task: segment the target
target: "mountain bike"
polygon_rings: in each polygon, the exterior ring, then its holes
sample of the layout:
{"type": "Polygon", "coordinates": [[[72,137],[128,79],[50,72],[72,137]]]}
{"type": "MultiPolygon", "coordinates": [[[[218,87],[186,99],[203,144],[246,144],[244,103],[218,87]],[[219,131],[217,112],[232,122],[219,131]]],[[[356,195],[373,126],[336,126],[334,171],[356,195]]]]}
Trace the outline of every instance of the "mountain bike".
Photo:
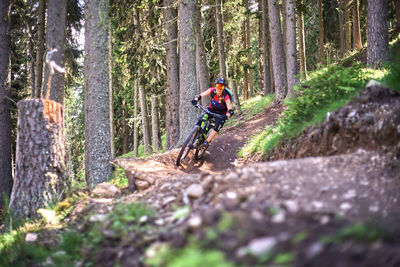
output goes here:
{"type": "Polygon", "coordinates": [[[201,145],[207,140],[208,133],[215,125],[215,118],[222,118],[222,115],[215,113],[211,112],[199,104],[198,103],[195,107],[203,111],[201,115],[199,116],[195,125],[190,132],[185,140],[179,153],[176,161],[176,165],[180,166],[181,164],[186,158],[191,150],[194,149],[195,151],[195,159],[198,160],[202,158],[207,148],[201,145]]]}

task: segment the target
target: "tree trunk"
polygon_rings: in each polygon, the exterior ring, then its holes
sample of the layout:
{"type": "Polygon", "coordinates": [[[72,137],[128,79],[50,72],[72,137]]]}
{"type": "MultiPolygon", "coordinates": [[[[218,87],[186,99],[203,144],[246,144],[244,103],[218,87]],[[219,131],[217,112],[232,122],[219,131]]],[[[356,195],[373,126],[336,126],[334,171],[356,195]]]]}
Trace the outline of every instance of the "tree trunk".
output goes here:
{"type": "MultiPolygon", "coordinates": [[[[248,99],[248,69],[244,63],[243,66],[243,86],[242,93],[244,102],[245,101],[248,99]]],[[[246,34],[246,23],[247,22],[243,21],[242,28],[242,39],[243,49],[245,50],[247,49],[246,34]]]]}
{"type": "Polygon", "coordinates": [[[35,91],[33,97],[40,98],[42,84],[43,74],[43,70],[44,48],[44,44],[45,24],[46,4],[46,0],[39,0],[38,12],[37,33],[37,46],[36,44],[37,49],[35,67],[35,87],[34,85],[35,91]]]}
{"type": "MultiPolygon", "coordinates": [[[[198,84],[199,89],[201,92],[205,90],[209,87],[209,80],[210,82],[209,72],[207,64],[206,54],[204,46],[204,41],[203,34],[201,26],[202,19],[201,18],[201,13],[200,11],[201,7],[199,3],[196,6],[196,24],[195,22],[196,30],[196,65],[198,84]]],[[[209,97],[203,97],[201,100],[203,106],[206,106],[209,101],[209,97]]]]}
{"type": "Polygon", "coordinates": [[[279,6],[279,0],[268,0],[269,20],[270,18],[269,24],[270,28],[271,42],[272,53],[273,67],[274,78],[275,84],[275,103],[281,103],[286,96],[286,75],[283,48],[282,38],[280,17],[279,6]]]}
{"type": "Polygon", "coordinates": [[[272,93],[271,87],[270,76],[269,52],[270,48],[269,41],[269,30],[268,15],[268,11],[267,0],[261,0],[262,2],[262,28],[263,50],[263,69],[264,91],[264,95],[267,95],[272,93]]]}
{"type": "MultiPolygon", "coordinates": [[[[304,23],[304,18],[303,11],[299,9],[298,14],[298,26],[297,24],[298,29],[298,33],[299,53],[300,75],[301,80],[305,80],[307,77],[306,59],[305,50],[305,44],[304,23]]],[[[321,28],[320,30],[320,57],[321,55],[321,28]]],[[[323,41],[323,33],[322,35],[322,43],[323,41]]],[[[322,25],[320,20],[320,26],[322,25]]],[[[323,45],[322,47],[322,53],[323,51],[323,45]]],[[[321,59],[321,61],[324,57],[324,55],[321,59]]]]}
{"type": "Polygon", "coordinates": [[[353,38],[354,48],[357,50],[361,50],[362,48],[361,34],[360,27],[359,11],[359,7],[358,0],[353,0],[353,38]]]}
{"type": "Polygon", "coordinates": [[[397,24],[397,28],[400,28],[400,0],[392,0],[394,1],[396,16],[397,24]]]}
{"type": "Polygon", "coordinates": [[[351,50],[351,19],[350,15],[351,13],[350,0],[344,0],[344,4],[345,22],[344,28],[345,32],[345,46],[346,52],[352,51],[351,50]]]}
{"type": "Polygon", "coordinates": [[[286,39],[285,37],[286,43],[286,52],[287,74],[287,88],[288,92],[287,97],[294,97],[294,86],[298,84],[298,80],[297,76],[298,72],[297,63],[297,55],[296,40],[295,5],[294,0],[286,0],[286,39]]]}
{"type": "Polygon", "coordinates": [[[387,18],[388,10],[387,1],[368,0],[368,11],[367,34],[367,64],[371,65],[373,68],[377,68],[381,67],[383,63],[389,60],[389,42],[387,18]]]}
{"type": "Polygon", "coordinates": [[[243,111],[241,111],[241,106],[240,104],[238,92],[236,84],[236,80],[234,79],[235,75],[235,69],[233,65],[230,68],[231,83],[231,87],[233,94],[235,108],[237,113],[239,114],[243,111]]]}
{"type": "Polygon", "coordinates": [[[248,5],[248,0],[244,0],[244,6],[247,12],[246,13],[245,25],[246,25],[245,31],[246,41],[246,46],[248,50],[248,61],[247,63],[249,67],[248,72],[248,83],[249,87],[248,96],[249,98],[253,97],[254,91],[253,71],[252,64],[253,66],[252,57],[252,48],[251,39],[250,20],[250,16],[249,12],[250,12],[248,5]]]}
{"type": "Polygon", "coordinates": [[[178,143],[179,135],[179,64],[177,48],[178,31],[176,17],[177,19],[177,11],[175,7],[173,7],[174,0],[164,0],[164,15],[167,26],[166,45],[165,44],[166,50],[167,78],[167,90],[166,119],[166,148],[169,149],[173,147],[178,143]]]}
{"type": "MultiPolygon", "coordinates": [[[[47,49],[57,48],[57,52],[53,54],[52,60],[54,60],[59,66],[64,66],[65,54],[65,45],[66,39],[65,35],[66,21],[66,5],[67,1],[63,0],[54,0],[52,1],[48,1],[48,14],[47,18],[46,41],[46,45],[47,49]]],[[[64,102],[64,97],[65,77],[63,73],[56,72],[53,76],[50,91],[50,99],[51,99],[63,104],[64,102]]],[[[49,75],[49,71],[46,67],[45,76],[45,82],[47,82],[49,75]]],[[[44,90],[46,90],[47,86],[43,86],[44,90]]],[[[45,96],[45,93],[41,94],[45,96]]]]}
{"type": "Polygon", "coordinates": [[[161,150],[161,145],[159,121],[159,115],[158,100],[158,96],[154,96],[154,94],[151,98],[151,106],[152,112],[151,110],[152,118],[152,132],[153,148],[156,152],[157,151],[161,150]]]}
{"type": "Polygon", "coordinates": [[[9,25],[10,21],[9,16],[9,9],[10,5],[9,0],[0,1],[0,18],[2,18],[0,25],[0,115],[0,189],[0,207],[3,206],[3,194],[8,198],[10,197],[13,184],[12,169],[11,137],[10,100],[8,99],[10,96],[10,91],[7,84],[9,83],[8,79],[8,75],[10,55],[10,46],[9,25]]]}
{"type": "Polygon", "coordinates": [[[96,185],[105,181],[112,176],[111,155],[110,116],[110,91],[109,87],[108,44],[108,2],[104,0],[95,1],[89,0],[85,2],[85,109],[85,164],[86,182],[91,189],[96,185]]]}
{"type": "Polygon", "coordinates": [[[180,38],[179,36],[180,43],[179,48],[180,46],[180,135],[179,144],[183,143],[197,119],[197,114],[190,101],[197,92],[197,88],[196,83],[197,83],[196,72],[196,54],[195,50],[196,44],[195,45],[196,37],[193,26],[195,14],[195,0],[180,0],[179,4],[180,18],[180,38]]]}
{"type": "Polygon", "coordinates": [[[345,25],[345,18],[343,10],[343,4],[340,0],[336,0],[338,1],[338,6],[339,6],[338,10],[339,28],[339,41],[340,57],[343,57],[346,51],[345,50],[345,29],[344,31],[345,25]]]}
{"type": "Polygon", "coordinates": [[[53,101],[38,99],[18,101],[18,123],[15,180],[10,201],[10,209],[19,217],[29,218],[36,217],[38,208],[44,208],[57,200],[60,200],[65,190],[65,149],[63,113],[63,108],[61,104],[53,101]]]}
{"type": "MultiPolygon", "coordinates": [[[[151,154],[152,152],[151,148],[150,133],[148,118],[147,103],[146,94],[144,86],[141,79],[140,81],[139,79],[139,95],[141,112],[142,124],[143,135],[143,139],[145,155],[147,156],[151,154]]],[[[139,77],[141,77],[142,73],[139,73],[139,77]]]]}
{"type": "Polygon", "coordinates": [[[125,154],[129,152],[129,135],[130,131],[129,131],[128,116],[128,111],[125,100],[123,100],[122,103],[123,110],[122,111],[122,154],[125,154]]]}
{"type": "Polygon", "coordinates": [[[111,151],[111,156],[114,160],[115,156],[115,144],[114,140],[115,136],[114,131],[114,108],[113,110],[114,104],[114,98],[113,79],[112,75],[113,65],[112,63],[113,61],[112,53],[113,49],[113,40],[112,35],[111,24],[110,22],[108,29],[109,38],[108,45],[109,45],[108,54],[109,79],[109,87],[110,93],[109,97],[110,111],[110,131],[111,151]]]}
{"type": "MultiPolygon", "coordinates": [[[[324,41],[324,32],[323,17],[323,13],[322,0],[318,0],[319,16],[319,62],[322,63],[325,61],[324,41]]],[[[305,48],[304,43],[304,29],[303,13],[301,10],[301,19],[300,17],[301,23],[303,25],[299,25],[300,28],[300,26],[302,27],[302,31],[301,33],[303,36],[302,35],[302,40],[300,40],[302,43],[299,45],[303,45],[303,50],[306,49],[305,48]]],[[[305,52],[303,51],[304,54],[304,60],[305,58],[305,52]]],[[[304,72],[305,72],[305,66],[304,68],[304,72]]],[[[301,74],[303,71],[303,70],[301,70],[301,74]]],[[[305,65],[305,60],[304,63],[305,65]]]]}
{"type": "Polygon", "coordinates": [[[226,73],[226,69],[224,45],[223,20],[222,22],[222,4],[221,0],[215,0],[216,6],[216,17],[217,31],[218,51],[219,59],[220,77],[224,78],[225,79],[227,78],[226,73]]]}
{"type": "Polygon", "coordinates": [[[138,79],[135,83],[134,88],[134,120],[133,127],[134,131],[133,136],[133,145],[134,157],[136,157],[138,156],[139,136],[139,125],[138,108],[138,89],[139,85],[138,84],[138,79]]]}

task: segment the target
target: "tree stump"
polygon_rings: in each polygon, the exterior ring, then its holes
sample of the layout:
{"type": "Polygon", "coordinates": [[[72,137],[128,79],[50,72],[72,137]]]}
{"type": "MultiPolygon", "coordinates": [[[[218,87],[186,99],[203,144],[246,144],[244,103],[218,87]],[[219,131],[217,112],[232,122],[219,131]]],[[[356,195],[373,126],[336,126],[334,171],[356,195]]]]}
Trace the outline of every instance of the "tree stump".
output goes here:
{"type": "Polygon", "coordinates": [[[61,104],[50,100],[40,99],[31,99],[18,102],[18,124],[17,137],[16,160],[15,179],[10,202],[10,210],[19,217],[37,217],[37,209],[44,208],[55,201],[62,196],[66,184],[64,176],[65,172],[65,146],[63,116],[63,108],[61,104]]]}

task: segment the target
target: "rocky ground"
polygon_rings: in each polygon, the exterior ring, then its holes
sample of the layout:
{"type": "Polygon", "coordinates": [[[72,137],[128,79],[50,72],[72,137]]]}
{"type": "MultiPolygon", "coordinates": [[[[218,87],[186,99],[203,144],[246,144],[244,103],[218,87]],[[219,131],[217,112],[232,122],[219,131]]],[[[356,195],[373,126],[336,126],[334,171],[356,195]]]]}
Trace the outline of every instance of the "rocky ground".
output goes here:
{"type": "MultiPolygon", "coordinates": [[[[186,247],[193,239],[200,241],[202,249],[223,251],[228,260],[238,265],[247,266],[400,266],[400,148],[400,95],[377,85],[371,85],[345,107],[329,115],[322,125],[307,129],[298,139],[285,141],[263,162],[244,163],[236,159],[236,153],[250,137],[276,121],[283,108],[279,106],[273,106],[241,125],[224,130],[211,145],[203,160],[199,161],[190,160],[181,167],[174,166],[178,150],[173,150],[142,160],[128,158],[115,160],[115,163],[126,170],[130,183],[129,189],[112,191],[106,186],[108,196],[94,197],[77,206],[69,219],[78,226],[82,224],[78,219],[80,213],[92,214],[91,221],[98,220],[111,209],[116,201],[145,203],[157,212],[153,219],[143,218],[143,224],[148,224],[157,229],[150,235],[134,235],[121,243],[115,241],[111,235],[99,253],[99,266],[113,266],[117,261],[123,266],[141,266],[143,258],[150,257],[166,244],[176,248],[186,247]]],[[[102,233],[107,236],[106,226],[102,233]]]]}

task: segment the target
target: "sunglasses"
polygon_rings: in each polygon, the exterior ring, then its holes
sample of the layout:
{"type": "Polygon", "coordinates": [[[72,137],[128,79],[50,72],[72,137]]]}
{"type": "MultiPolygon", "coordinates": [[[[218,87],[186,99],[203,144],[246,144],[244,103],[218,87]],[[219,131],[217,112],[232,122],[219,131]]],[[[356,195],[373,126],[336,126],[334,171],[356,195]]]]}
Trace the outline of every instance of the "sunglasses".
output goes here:
{"type": "Polygon", "coordinates": [[[219,89],[223,89],[224,87],[224,85],[222,84],[216,84],[216,88],[219,89]]]}

